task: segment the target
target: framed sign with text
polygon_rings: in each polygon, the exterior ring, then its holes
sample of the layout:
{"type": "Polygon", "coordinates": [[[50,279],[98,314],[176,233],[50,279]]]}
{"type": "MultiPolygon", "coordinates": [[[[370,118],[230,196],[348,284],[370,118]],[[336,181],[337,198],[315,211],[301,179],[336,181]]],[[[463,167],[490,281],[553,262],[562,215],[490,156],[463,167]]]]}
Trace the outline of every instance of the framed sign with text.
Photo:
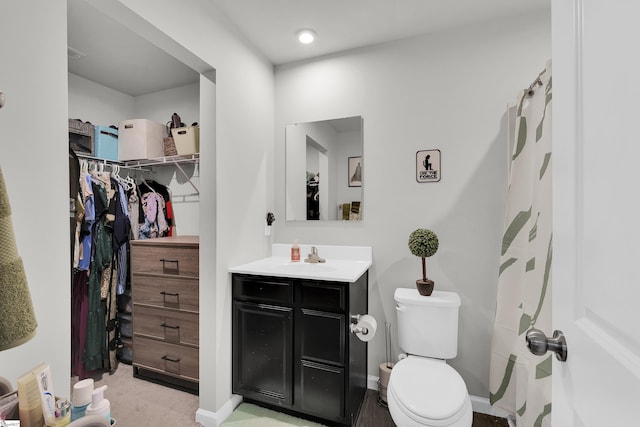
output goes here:
{"type": "Polygon", "coordinates": [[[437,149],[430,150],[421,150],[416,153],[416,179],[418,183],[433,182],[438,182],[441,178],[441,152],[437,149]]]}

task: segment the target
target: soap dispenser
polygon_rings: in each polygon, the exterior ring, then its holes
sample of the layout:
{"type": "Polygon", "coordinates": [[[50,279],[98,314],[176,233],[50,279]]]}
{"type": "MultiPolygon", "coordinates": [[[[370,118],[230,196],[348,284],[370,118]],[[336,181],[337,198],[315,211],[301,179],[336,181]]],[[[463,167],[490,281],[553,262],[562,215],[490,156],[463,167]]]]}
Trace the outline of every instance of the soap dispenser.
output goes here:
{"type": "Polygon", "coordinates": [[[107,388],[107,385],[104,385],[95,389],[92,394],[92,403],[87,407],[86,411],[86,415],[95,415],[104,416],[108,422],[111,422],[110,409],[110,402],[104,398],[104,392],[107,388]]]}
{"type": "Polygon", "coordinates": [[[92,401],[92,396],[94,389],[94,380],[90,378],[76,382],[73,387],[73,391],[71,411],[71,417],[70,421],[74,421],[84,416],[85,416],[86,410],[92,401]]]}
{"type": "Polygon", "coordinates": [[[300,260],[300,250],[297,239],[296,241],[295,239],[294,242],[291,248],[291,261],[294,262],[299,262],[300,260]]]}

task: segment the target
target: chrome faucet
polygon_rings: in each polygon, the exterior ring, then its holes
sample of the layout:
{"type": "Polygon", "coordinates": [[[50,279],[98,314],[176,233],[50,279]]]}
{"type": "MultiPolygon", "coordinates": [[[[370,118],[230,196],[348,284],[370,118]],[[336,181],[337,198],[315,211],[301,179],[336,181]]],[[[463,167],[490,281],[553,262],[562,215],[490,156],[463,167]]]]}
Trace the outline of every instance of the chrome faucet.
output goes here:
{"type": "Polygon", "coordinates": [[[304,261],[304,262],[313,263],[322,263],[326,262],[326,260],[322,258],[319,257],[317,249],[314,245],[313,247],[312,245],[311,250],[312,251],[304,261]]]}

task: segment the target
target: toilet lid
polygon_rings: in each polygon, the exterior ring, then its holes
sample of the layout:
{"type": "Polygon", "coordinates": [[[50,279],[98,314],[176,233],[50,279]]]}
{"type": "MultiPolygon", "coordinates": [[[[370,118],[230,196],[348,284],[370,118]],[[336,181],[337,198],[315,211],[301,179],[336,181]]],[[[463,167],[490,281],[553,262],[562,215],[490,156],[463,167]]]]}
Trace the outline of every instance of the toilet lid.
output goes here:
{"type": "Polygon", "coordinates": [[[412,418],[421,418],[427,420],[445,420],[457,417],[464,408],[469,395],[463,379],[452,367],[443,362],[417,357],[408,357],[395,364],[392,370],[391,379],[394,394],[403,411],[412,418]]]}

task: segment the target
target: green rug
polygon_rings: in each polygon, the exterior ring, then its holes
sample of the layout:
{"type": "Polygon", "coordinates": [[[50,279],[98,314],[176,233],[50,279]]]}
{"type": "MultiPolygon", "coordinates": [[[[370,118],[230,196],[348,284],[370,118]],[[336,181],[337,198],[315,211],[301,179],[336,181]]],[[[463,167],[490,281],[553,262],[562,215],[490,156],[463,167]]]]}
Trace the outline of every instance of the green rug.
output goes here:
{"type": "Polygon", "coordinates": [[[253,404],[245,403],[241,403],[227,419],[223,422],[222,427],[286,427],[290,426],[303,427],[325,427],[320,424],[271,410],[253,404]]]}

